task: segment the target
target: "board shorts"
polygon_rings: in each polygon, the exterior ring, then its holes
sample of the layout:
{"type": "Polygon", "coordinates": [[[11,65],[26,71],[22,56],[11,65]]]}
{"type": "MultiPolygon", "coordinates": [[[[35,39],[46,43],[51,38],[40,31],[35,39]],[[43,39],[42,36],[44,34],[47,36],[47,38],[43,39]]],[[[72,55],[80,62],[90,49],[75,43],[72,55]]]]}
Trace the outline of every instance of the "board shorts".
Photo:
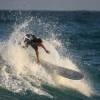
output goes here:
{"type": "Polygon", "coordinates": [[[32,43],[31,46],[32,48],[37,49],[38,49],[37,44],[36,43],[32,43]]]}
{"type": "Polygon", "coordinates": [[[26,38],[24,42],[26,47],[31,46],[32,48],[37,49],[36,39],[35,41],[35,39],[31,40],[30,39],[26,38]]]}

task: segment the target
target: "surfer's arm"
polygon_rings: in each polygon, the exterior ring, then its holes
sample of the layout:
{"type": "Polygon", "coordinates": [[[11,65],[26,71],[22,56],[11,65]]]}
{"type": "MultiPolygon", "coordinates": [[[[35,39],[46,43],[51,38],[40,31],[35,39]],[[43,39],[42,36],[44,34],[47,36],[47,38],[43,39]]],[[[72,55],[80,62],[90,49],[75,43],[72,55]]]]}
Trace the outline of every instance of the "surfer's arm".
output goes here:
{"type": "Polygon", "coordinates": [[[43,44],[40,44],[38,45],[44,49],[46,53],[50,53],[45,47],[43,44]]]}

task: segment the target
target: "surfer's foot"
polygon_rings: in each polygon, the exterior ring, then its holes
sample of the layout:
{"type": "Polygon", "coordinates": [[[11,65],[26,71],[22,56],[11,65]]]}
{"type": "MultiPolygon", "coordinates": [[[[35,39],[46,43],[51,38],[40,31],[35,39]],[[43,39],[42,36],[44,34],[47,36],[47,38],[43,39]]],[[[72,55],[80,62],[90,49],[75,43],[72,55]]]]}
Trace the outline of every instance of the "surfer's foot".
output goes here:
{"type": "Polygon", "coordinates": [[[40,64],[40,62],[41,61],[37,60],[37,64],[40,64]]]}

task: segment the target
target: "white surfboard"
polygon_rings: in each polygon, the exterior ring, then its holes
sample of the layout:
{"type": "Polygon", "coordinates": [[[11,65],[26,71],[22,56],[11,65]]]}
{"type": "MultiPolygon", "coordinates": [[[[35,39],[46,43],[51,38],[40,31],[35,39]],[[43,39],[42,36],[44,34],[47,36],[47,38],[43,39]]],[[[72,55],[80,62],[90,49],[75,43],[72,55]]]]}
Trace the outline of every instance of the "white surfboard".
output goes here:
{"type": "Polygon", "coordinates": [[[41,65],[49,72],[57,73],[57,74],[69,79],[76,80],[80,80],[84,78],[84,75],[81,73],[77,71],[66,68],[52,64],[43,60],[41,60],[41,65]]]}

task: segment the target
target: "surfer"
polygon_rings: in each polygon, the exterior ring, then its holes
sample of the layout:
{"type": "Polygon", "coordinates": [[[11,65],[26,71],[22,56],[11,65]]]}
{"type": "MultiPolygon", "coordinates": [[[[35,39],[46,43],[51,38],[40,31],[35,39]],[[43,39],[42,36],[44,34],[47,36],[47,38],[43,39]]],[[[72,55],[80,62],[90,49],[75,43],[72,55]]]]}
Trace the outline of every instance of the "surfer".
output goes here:
{"type": "Polygon", "coordinates": [[[35,35],[31,34],[26,34],[24,42],[25,43],[25,47],[31,46],[35,51],[37,59],[37,63],[40,63],[39,56],[38,47],[42,47],[45,51],[46,53],[50,53],[45,47],[43,44],[43,42],[41,38],[37,38],[35,35]]]}

